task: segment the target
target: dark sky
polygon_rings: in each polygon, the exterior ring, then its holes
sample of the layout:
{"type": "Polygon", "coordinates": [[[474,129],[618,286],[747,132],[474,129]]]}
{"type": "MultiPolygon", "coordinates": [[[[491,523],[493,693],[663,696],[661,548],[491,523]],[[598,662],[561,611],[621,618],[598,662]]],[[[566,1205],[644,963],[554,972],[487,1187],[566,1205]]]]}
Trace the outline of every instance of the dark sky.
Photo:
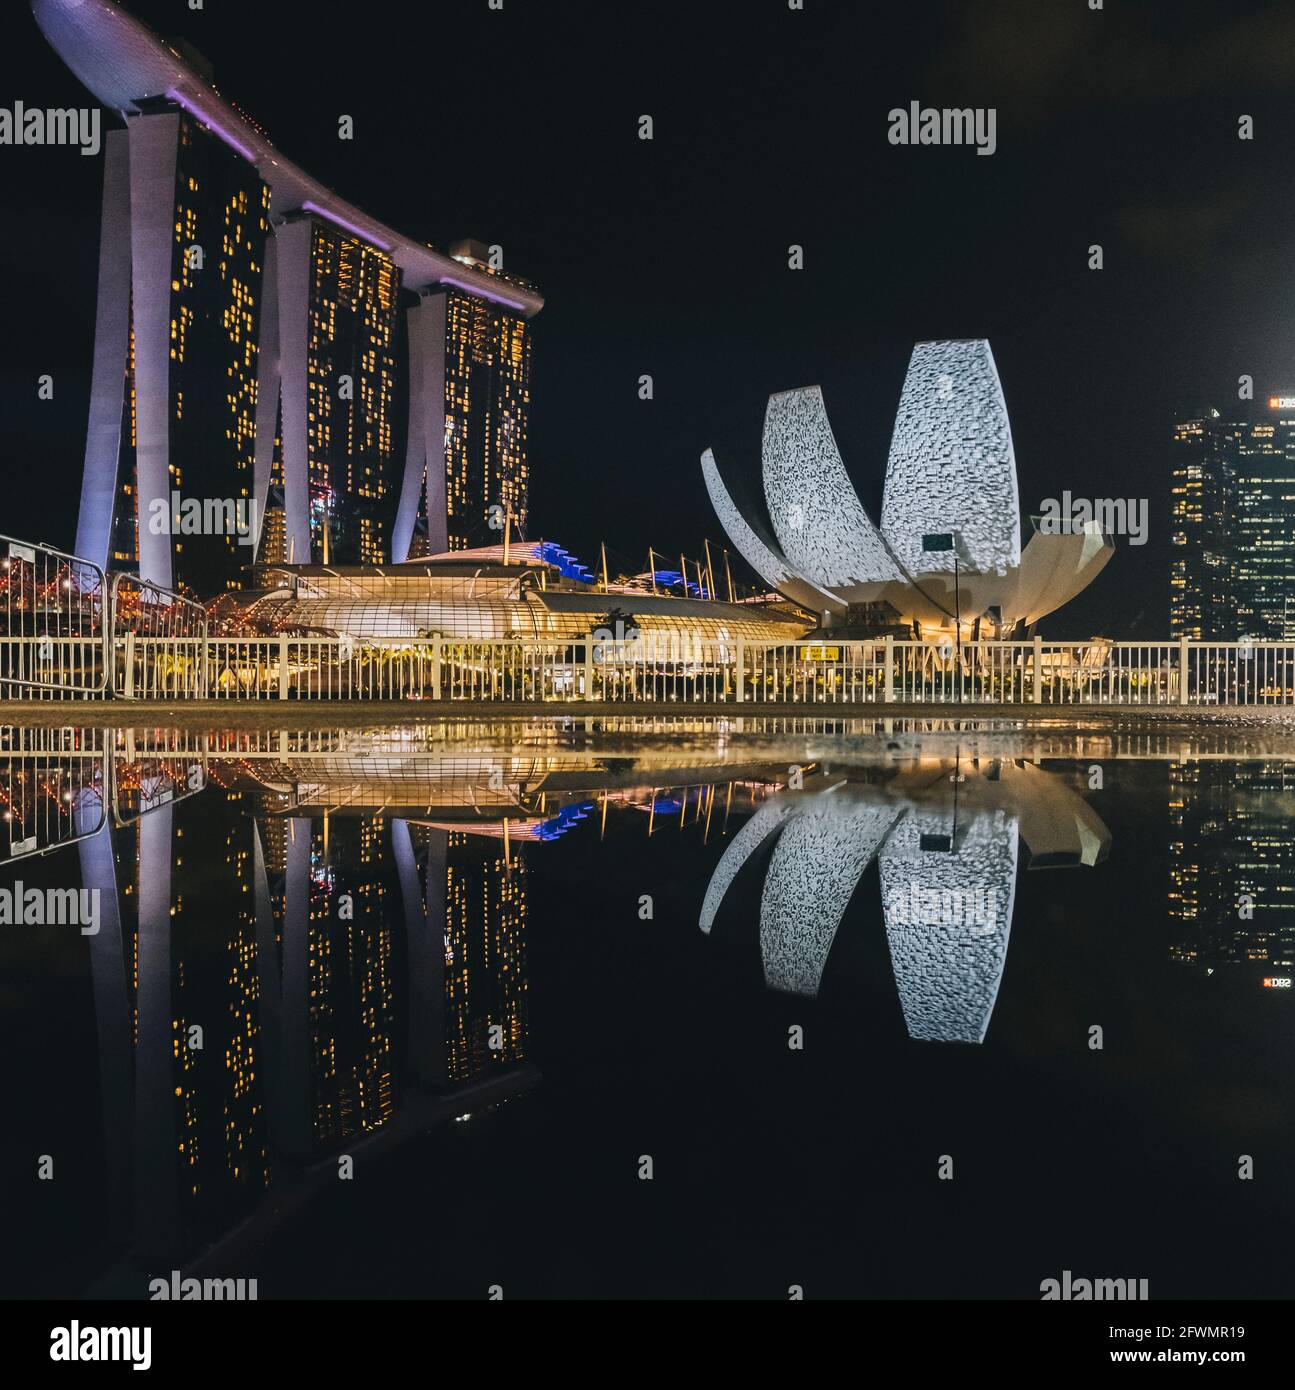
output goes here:
{"type": "MultiPolygon", "coordinates": [[[[593,557],[600,538],[629,559],[718,539],[697,461],[709,444],[757,483],[763,403],[770,392],[820,382],[846,463],[875,514],[897,397],[912,342],[933,337],[989,337],[999,366],[1016,442],[1023,511],[1058,493],[1149,498],[1151,543],[1121,550],[1090,592],[1044,629],[1051,635],[1167,635],[1167,436],[1180,403],[1234,404],[1238,375],[1252,373],[1258,393],[1295,388],[1291,269],[1295,129],[1295,6],[1228,0],[1111,1],[1098,13],[1084,0],[907,1],[900,5],[811,0],[797,13],[783,0],[507,0],[501,13],[476,0],[370,7],[305,0],[132,1],[131,10],[161,34],[189,39],[214,63],[220,88],[258,118],[285,154],[387,222],[440,246],[464,234],[503,245],[507,267],[536,281],[548,302],[535,324],[532,529],[593,557]],[[888,144],[887,111],[916,99],[928,106],[995,106],[998,152],[888,144]],[[355,141],[337,140],[339,114],[355,117],[355,141]],[[1104,245],[1106,269],[1087,269],[1089,243],[1104,245]],[[804,246],[806,269],[787,269],[788,244],[804,246]],[[638,401],[640,374],[655,377],[655,400],[638,401]],[[655,141],[636,138],[642,113],[654,116],[655,141]],[[1241,114],[1254,116],[1255,140],[1236,138],[1241,114]]],[[[102,164],[73,150],[2,147],[0,532],[71,544],[87,401],[102,164]],[[56,401],[37,402],[36,377],[55,374],[56,401]]],[[[88,100],[20,4],[9,8],[0,37],[0,105],[81,106],[88,100]]]]}

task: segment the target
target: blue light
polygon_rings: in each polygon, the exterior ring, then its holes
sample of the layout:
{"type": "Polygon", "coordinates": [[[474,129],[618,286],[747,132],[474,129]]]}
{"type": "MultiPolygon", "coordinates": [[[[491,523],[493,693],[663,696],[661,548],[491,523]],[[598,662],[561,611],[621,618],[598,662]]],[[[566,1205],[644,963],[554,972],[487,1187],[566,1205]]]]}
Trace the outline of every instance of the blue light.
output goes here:
{"type": "Polygon", "coordinates": [[[556,542],[547,541],[541,543],[539,557],[542,562],[554,566],[563,576],[582,583],[593,583],[593,576],[590,570],[576,559],[573,555],[556,542]]]}
{"type": "Polygon", "coordinates": [[[555,817],[542,823],[535,832],[535,836],[538,840],[551,841],[561,837],[579,821],[583,820],[594,807],[594,802],[581,802],[562,808],[555,817]]]}
{"type": "Polygon", "coordinates": [[[662,587],[669,588],[681,587],[687,595],[702,598],[709,598],[710,594],[694,581],[686,579],[684,575],[678,571],[656,569],[654,577],[657,584],[662,587]]]}

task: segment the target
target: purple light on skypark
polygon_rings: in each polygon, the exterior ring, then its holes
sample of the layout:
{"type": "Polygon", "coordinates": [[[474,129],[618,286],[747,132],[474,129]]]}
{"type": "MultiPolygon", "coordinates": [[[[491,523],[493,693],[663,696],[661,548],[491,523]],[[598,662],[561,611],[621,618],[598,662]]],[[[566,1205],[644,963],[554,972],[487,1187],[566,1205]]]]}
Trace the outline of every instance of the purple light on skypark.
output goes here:
{"type": "Polygon", "coordinates": [[[447,275],[440,277],[440,283],[451,285],[479,298],[484,298],[511,308],[523,309],[524,305],[521,301],[484,289],[479,282],[466,282],[447,275]]]}
{"type": "Polygon", "coordinates": [[[199,106],[177,89],[172,89],[166,93],[168,98],[175,101],[255,167],[256,163],[256,155],[242,144],[232,135],[220,126],[199,106]]]}
{"type": "Polygon", "coordinates": [[[323,207],[312,201],[304,201],[301,206],[303,211],[313,213],[351,232],[358,237],[386,252],[390,252],[391,246],[377,239],[368,231],[351,222],[332,211],[323,207]]]}

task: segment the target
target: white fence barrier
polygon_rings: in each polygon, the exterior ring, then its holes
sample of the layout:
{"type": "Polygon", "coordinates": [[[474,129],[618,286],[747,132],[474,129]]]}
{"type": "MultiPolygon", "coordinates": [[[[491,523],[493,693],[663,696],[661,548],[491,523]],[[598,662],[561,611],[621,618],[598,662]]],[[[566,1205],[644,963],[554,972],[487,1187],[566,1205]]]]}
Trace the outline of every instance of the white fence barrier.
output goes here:
{"type": "Polygon", "coordinates": [[[352,700],[532,704],[589,700],[617,704],[913,705],[1008,704],[1134,706],[1289,706],[1295,704],[1295,643],[1170,641],[1157,643],[1012,641],[930,642],[900,639],[763,643],[649,632],[627,641],[580,639],[469,641],[433,636],[418,639],[285,636],[212,636],[203,606],[126,573],[108,577],[95,565],[54,549],[0,537],[0,698],[63,700],[113,696],[129,700],[352,700]]]}
{"type": "Polygon", "coordinates": [[[108,638],[111,630],[109,593],[104,573],[98,566],[47,546],[30,544],[0,535],[0,694],[37,699],[58,699],[103,693],[108,683],[108,638]]]}
{"type": "Polygon", "coordinates": [[[438,701],[527,704],[593,701],[617,704],[938,705],[1295,706],[1295,643],[1149,643],[1011,641],[952,644],[890,639],[859,642],[806,641],[782,644],[690,640],[675,652],[640,641],[552,640],[473,642],[448,638],[210,637],[194,613],[158,604],[143,621],[109,640],[110,690],[120,698],[142,700],[287,700],[438,701]]]}
{"type": "Polygon", "coordinates": [[[107,576],[97,565],[41,544],[31,544],[0,536],[0,696],[45,700],[99,697],[111,691],[129,696],[136,664],[134,649],[137,640],[205,642],[208,632],[207,612],[201,605],[126,572],[107,576]]]}
{"type": "Polygon", "coordinates": [[[0,727],[0,865],[79,842],[95,834],[105,825],[109,759],[109,734],[104,730],[46,727],[0,727]]]}

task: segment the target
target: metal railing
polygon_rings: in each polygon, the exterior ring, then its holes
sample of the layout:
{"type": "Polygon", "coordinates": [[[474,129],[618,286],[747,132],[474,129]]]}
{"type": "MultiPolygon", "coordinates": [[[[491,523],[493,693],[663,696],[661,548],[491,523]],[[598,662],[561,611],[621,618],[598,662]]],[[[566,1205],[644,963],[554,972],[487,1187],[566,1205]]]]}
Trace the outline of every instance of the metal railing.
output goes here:
{"type": "Polygon", "coordinates": [[[109,674],[108,640],[111,629],[109,596],[104,572],[97,565],[44,545],[32,545],[0,535],[0,692],[19,693],[27,698],[54,699],[103,693],[109,674]]]}
{"type": "Polygon", "coordinates": [[[736,640],[608,641],[577,639],[474,641],[435,637],[413,639],[298,636],[211,636],[197,606],[169,597],[142,600],[140,621],[109,639],[110,689],[121,699],[172,701],[440,701],[470,704],[533,704],[592,701],[630,705],[1041,705],[1145,707],[1295,705],[1295,643],[980,641],[955,645],[888,638],[871,641],[767,643],[736,640]]]}
{"type": "Polygon", "coordinates": [[[0,864],[36,855],[76,843],[98,833],[106,821],[110,734],[101,729],[12,727],[0,729],[0,864]]]}
{"type": "Polygon", "coordinates": [[[199,604],[129,573],[114,573],[110,581],[110,610],[112,692],[125,698],[136,698],[136,683],[153,692],[152,698],[203,698],[206,692],[202,682],[207,666],[205,655],[209,621],[205,609],[199,604]],[[190,688],[192,675],[197,683],[190,688]]]}
{"type": "Polygon", "coordinates": [[[97,565],[57,550],[0,536],[0,697],[52,700],[105,697],[174,702],[192,700],[420,701],[511,704],[595,701],[614,704],[914,705],[1295,706],[1295,642],[1090,642],[912,640],[887,637],[864,641],[761,642],[649,632],[621,642],[589,637],[479,641],[445,637],[212,636],[203,606],[126,572],[107,576],[97,565]]]}
{"type": "MultiPolygon", "coordinates": [[[[101,697],[111,691],[130,698],[135,676],[148,663],[164,666],[169,658],[162,648],[149,648],[147,654],[136,657],[136,642],[190,642],[193,669],[205,669],[203,646],[208,634],[208,618],[203,606],[130,573],[106,574],[99,566],[44,544],[31,544],[0,536],[0,694],[40,700],[101,697]]],[[[177,680],[174,693],[181,697],[195,694],[177,680]]],[[[160,673],[150,670],[146,679],[153,684],[160,673]]]]}

